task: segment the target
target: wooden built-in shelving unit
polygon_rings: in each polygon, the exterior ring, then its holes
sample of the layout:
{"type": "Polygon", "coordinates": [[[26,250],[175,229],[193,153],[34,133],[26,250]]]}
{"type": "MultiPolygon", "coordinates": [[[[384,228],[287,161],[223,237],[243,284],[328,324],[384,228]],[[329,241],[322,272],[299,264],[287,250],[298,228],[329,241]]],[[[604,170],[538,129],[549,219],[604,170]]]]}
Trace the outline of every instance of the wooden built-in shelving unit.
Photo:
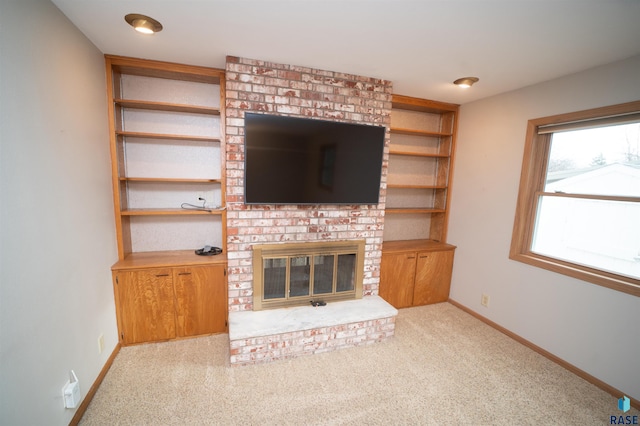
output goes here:
{"type": "Polygon", "coordinates": [[[222,119],[224,104],[224,70],[106,55],[111,137],[114,197],[119,258],[123,260],[132,253],[195,249],[207,244],[223,247],[226,241],[225,181],[224,162],[224,123],[222,119]],[[180,223],[180,217],[218,217],[217,223],[189,226],[186,232],[179,233],[186,225],[180,223]],[[209,204],[199,210],[181,208],[182,203],[201,205],[198,198],[204,195],[209,204]],[[156,235],[174,232],[170,242],[154,247],[156,235]],[[156,222],[158,217],[167,217],[174,230],[164,222],[156,222]],[[203,158],[202,163],[195,169],[192,159],[203,158]],[[197,243],[195,236],[200,233],[207,239],[197,243]]]}
{"type": "Polygon", "coordinates": [[[119,260],[112,266],[112,270],[120,343],[125,344],[143,343],[227,331],[227,314],[226,253],[214,256],[197,256],[194,251],[206,245],[226,247],[225,171],[224,150],[224,70],[106,55],[106,61],[115,221],[119,260]]]}
{"type": "Polygon", "coordinates": [[[424,239],[445,242],[448,217],[448,203],[450,192],[458,105],[393,94],[391,118],[391,140],[389,148],[389,171],[387,181],[387,196],[384,241],[392,241],[410,239],[424,239]]]}
{"type": "Polygon", "coordinates": [[[379,294],[397,308],[440,302],[448,299],[455,246],[446,243],[458,109],[457,105],[393,94],[392,102],[387,190],[384,239],[382,251],[381,275],[379,294]]]}

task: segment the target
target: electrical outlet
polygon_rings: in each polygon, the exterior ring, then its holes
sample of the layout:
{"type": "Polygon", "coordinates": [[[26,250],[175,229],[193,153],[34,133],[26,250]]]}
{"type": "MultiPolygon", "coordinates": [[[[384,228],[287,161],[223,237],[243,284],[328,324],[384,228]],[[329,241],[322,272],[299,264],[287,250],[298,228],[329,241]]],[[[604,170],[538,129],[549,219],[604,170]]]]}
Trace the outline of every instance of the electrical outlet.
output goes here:
{"type": "Polygon", "coordinates": [[[489,303],[490,299],[488,295],[484,294],[482,294],[481,299],[481,305],[485,307],[489,307],[489,303]]]}
{"type": "Polygon", "coordinates": [[[98,354],[100,354],[103,352],[104,348],[104,336],[105,335],[101,334],[100,335],[98,338],[98,354]]]}
{"type": "MultiPolygon", "coordinates": [[[[208,200],[207,194],[203,192],[198,192],[197,195],[197,200],[191,204],[207,209],[215,209],[220,207],[220,203],[218,202],[213,201],[209,198],[208,200]]],[[[211,193],[208,196],[211,197],[211,193]]]]}

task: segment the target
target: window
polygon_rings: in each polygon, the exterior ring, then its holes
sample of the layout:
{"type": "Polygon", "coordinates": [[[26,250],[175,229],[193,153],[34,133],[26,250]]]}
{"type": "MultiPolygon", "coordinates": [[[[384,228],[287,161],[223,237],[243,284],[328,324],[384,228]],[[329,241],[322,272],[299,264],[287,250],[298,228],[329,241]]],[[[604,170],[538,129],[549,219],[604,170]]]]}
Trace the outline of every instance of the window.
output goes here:
{"type": "Polygon", "coordinates": [[[538,119],[529,121],[511,249],[510,258],[634,295],[640,296],[640,101],[630,103],[538,119]]]}

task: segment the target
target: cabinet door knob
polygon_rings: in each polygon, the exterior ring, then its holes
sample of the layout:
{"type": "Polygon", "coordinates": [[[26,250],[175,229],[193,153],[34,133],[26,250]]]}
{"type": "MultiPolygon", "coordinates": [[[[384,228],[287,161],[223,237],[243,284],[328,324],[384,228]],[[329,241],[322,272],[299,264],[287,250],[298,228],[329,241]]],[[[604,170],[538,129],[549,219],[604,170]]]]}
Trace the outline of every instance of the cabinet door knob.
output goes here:
{"type": "Polygon", "coordinates": [[[191,272],[179,272],[178,275],[191,275],[191,272]]]}
{"type": "Polygon", "coordinates": [[[154,276],[159,277],[165,277],[170,275],[168,274],[157,274],[154,276]]]}
{"type": "Polygon", "coordinates": [[[415,256],[413,255],[411,256],[407,256],[407,259],[415,259],[415,256]]]}

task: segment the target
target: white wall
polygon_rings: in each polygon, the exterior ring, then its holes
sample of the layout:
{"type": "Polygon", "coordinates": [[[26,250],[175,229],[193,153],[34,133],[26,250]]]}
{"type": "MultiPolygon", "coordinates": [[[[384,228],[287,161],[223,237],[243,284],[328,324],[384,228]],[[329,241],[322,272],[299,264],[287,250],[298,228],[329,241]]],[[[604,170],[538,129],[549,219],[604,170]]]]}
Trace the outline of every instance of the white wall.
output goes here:
{"type": "Polygon", "coordinates": [[[632,101],[640,99],[640,86],[636,83],[640,71],[640,55],[630,59],[461,106],[458,144],[453,186],[448,242],[457,245],[451,298],[634,398],[640,398],[640,298],[520,263],[508,259],[527,124],[529,119],[632,101]],[[489,308],[480,306],[482,293],[490,296],[489,308]]]}
{"type": "Polygon", "coordinates": [[[64,409],[61,391],[71,369],[75,370],[84,396],[118,343],[110,268],[117,258],[113,215],[103,55],[47,0],[3,0],[0,7],[0,47],[2,52],[0,66],[0,183],[1,260],[0,268],[0,425],[67,425],[76,410],[64,409]],[[103,332],[106,349],[98,355],[98,337],[103,332]]]}

